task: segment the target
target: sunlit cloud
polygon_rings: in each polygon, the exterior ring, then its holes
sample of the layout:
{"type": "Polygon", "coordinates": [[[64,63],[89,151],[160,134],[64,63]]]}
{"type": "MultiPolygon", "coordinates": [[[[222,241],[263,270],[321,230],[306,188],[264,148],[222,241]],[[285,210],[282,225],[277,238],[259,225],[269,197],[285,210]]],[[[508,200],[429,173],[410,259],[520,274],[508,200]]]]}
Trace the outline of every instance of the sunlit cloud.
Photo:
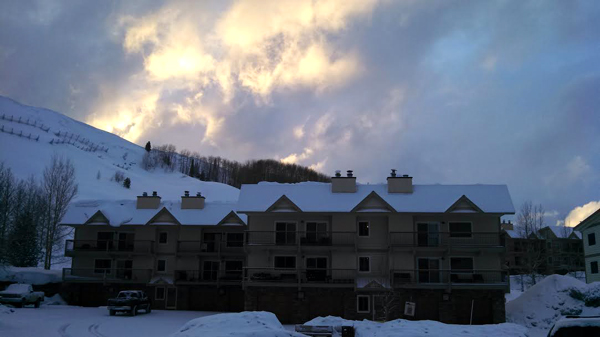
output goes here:
{"type": "Polygon", "coordinates": [[[580,222],[584,220],[593,213],[600,209],[600,201],[592,201],[582,206],[579,206],[570,211],[565,220],[565,226],[569,227],[573,227],[577,226],[580,222]]]}

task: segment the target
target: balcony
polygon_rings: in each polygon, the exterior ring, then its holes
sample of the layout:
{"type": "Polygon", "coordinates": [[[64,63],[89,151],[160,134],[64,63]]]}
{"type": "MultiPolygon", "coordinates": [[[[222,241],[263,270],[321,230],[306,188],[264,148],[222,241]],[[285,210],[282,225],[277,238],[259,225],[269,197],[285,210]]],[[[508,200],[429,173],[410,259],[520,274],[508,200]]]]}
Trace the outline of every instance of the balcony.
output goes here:
{"type": "Polygon", "coordinates": [[[291,232],[269,231],[246,231],[246,244],[249,246],[289,246],[322,247],[335,246],[339,247],[346,246],[355,246],[356,232],[291,232]]]}
{"type": "Polygon", "coordinates": [[[70,268],[63,268],[63,281],[68,282],[87,282],[110,283],[148,283],[152,276],[152,269],[119,269],[97,268],[80,268],[76,269],[70,268]]]}
{"type": "Polygon", "coordinates": [[[242,270],[210,270],[206,271],[194,270],[175,270],[174,281],[179,284],[241,284],[242,280],[243,272],[242,270]]]}
{"type": "Polygon", "coordinates": [[[79,256],[87,254],[99,254],[103,253],[118,254],[125,254],[129,255],[134,254],[150,254],[154,252],[154,241],[144,240],[136,241],[114,240],[106,241],[108,240],[67,240],[65,247],[65,256],[73,257],[74,256],[79,256]]]}
{"type": "Polygon", "coordinates": [[[504,249],[504,243],[499,232],[480,232],[458,233],[441,232],[437,233],[417,232],[390,232],[390,246],[395,247],[420,248],[433,248],[456,249],[471,249],[494,248],[504,249]]]}
{"type": "Polygon", "coordinates": [[[210,255],[211,253],[215,255],[221,254],[222,255],[237,255],[244,254],[243,249],[243,241],[178,241],[178,254],[183,255],[193,255],[206,254],[210,255]]]}
{"type": "Polygon", "coordinates": [[[508,272],[503,270],[446,270],[433,269],[429,270],[391,270],[391,284],[393,288],[443,288],[450,286],[457,288],[496,288],[505,289],[508,285],[508,272]]]}
{"type": "Polygon", "coordinates": [[[253,284],[262,285],[267,284],[285,286],[301,286],[348,287],[355,287],[356,269],[290,269],[268,268],[244,268],[244,283],[248,285],[253,284]]]}

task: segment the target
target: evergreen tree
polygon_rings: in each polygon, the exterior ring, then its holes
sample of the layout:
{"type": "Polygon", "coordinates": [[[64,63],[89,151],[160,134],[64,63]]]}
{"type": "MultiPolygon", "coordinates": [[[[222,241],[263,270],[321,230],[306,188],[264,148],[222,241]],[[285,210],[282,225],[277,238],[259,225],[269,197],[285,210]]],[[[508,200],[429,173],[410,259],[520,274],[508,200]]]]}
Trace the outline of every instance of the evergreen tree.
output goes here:
{"type": "Polygon", "coordinates": [[[199,176],[199,180],[203,181],[207,180],[206,179],[204,171],[201,171],[200,175],[199,176]]]}
{"type": "Polygon", "coordinates": [[[128,189],[130,188],[131,182],[130,178],[125,178],[125,180],[123,182],[123,186],[128,189]]]}
{"type": "Polygon", "coordinates": [[[195,177],[196,174],[195,169],[194,161],[192,158],[191,162],[189,174],[189,176],[194,177],[195,177]]]}
{"type": "Polygon", "coordinates": [[[151,150],[151,145],[150,141],[148,141],[145,146],[145,150],[148,152],[152,151],[151,150]]]}
{"type": "Polygon", "coordinates": [[[13,225],[10,232],[8,240],[8,261],[11,265],[19,267],[28,267],[37,266],[40,256],[40,249],[38,232],[40,223],[42,216],[42,200],[40,188],[32,177],[26,182],[22,181],[18,185],[15,192],[15,207],[13,213],[13,225]]]}

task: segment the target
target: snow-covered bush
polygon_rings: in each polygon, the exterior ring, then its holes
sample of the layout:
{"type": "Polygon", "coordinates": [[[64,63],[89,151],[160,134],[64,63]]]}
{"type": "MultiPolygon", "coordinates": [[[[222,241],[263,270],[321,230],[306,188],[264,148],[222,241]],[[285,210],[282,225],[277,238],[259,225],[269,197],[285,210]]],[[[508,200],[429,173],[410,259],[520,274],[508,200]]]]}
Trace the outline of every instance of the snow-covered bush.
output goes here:
{"type": "Polygon", "coordinates": [[[124,179],[124,173],[121,171],[115,171],[115,173],[112,180],[113,180],[118,183],[121,183],[124,179]]]}

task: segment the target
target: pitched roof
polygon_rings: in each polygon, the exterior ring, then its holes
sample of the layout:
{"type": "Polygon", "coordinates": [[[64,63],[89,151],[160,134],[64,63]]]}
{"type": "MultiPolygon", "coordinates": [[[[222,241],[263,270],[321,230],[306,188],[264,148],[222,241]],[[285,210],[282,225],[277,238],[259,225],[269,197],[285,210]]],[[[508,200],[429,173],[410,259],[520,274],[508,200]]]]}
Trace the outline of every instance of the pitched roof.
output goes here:
{"type": "Polygon", "coordinates": [[[585,219],[578,224],[578,225],[574,227],[575,230],[580,232],[587,228],[591,226],[599,225],[600,223],[600,209],[599,209],[593,213],[585,219]]]}
{"type": "Polygon", "coordinates": [[[444,213],[460,199],[463,195],[485,213],[514,214],[514,207],[506,185],[414,185],[413,193],[388,193],[386,184],[358,185],[356,193],[331,193],[331,183],[322,183],[310,182],[291,184],[286,184],[262,182],[257,184],[242,185],[240,196],[237,207],[237,212],[264,212],[280,198],[284,195],[304,212],[350,212],[368,196],[374,192],[397,212],[424,213],[444,213]]]}
{"type": "MultiPolygon", "coordinates": [[[[235,210],[235,204],[222,202],[206,202],[204,209],[181,209],[181,201],[162,201],[157,209],[136,209],[136,200],[108,201],[96,201],[83,201],[77,202],[71,205],[61,222],[62,225],[79,225],[86,224],[88,220],[98,213],[102,214],[108,220],[110,225],[116,227],[123,225],[146,225],[153,219],[160,214],[166,213],[171,215],[182,225],[215,225],[219,224],[235,210]]],[[[241,214],[237,214],[245,225],[247,217],[241,214]]]]}

